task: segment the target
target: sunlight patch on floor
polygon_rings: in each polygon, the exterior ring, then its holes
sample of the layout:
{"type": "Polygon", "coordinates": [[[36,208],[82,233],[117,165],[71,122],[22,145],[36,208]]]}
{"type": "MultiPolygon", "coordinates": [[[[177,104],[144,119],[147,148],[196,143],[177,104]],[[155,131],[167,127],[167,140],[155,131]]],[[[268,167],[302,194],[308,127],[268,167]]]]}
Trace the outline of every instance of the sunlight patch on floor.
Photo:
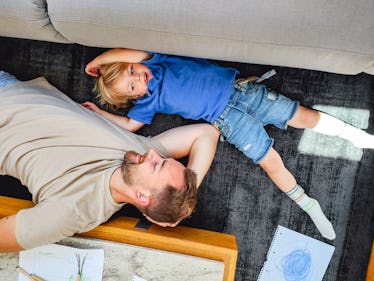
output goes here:
{"type": "MultiPolygon", "coordinates": [[[[326,157],[347,159],[356,161],[360,161],[363,153],[362,149],[354,147],[350,142],[337,137],[325,136],[308,129],[305,129],[303,133],[298,146],[299,153],[326,157]]],[[[368,124],[370,113],[368,110],[321,105],[316,105],[312,107],[317,110],[325,112],[359,128],[366,129],[368,128],[368,124]]]]}

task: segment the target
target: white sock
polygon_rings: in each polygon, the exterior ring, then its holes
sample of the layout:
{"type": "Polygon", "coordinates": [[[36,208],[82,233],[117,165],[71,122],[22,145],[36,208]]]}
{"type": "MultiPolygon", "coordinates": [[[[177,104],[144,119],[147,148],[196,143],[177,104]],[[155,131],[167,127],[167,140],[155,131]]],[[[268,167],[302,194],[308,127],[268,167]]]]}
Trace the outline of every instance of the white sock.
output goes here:
{"type": "Polygon", "coordinates": [[[326,217],[323,212],[317,200],[314,199],[309,197],[308,195],[304,194],[304,196],[300,201],[296,202],[310,217],[317,228],[320,232],[322,236],[328,239],[333,240],[334,240],[336,236],[335,232],[331,223],[326,217]]]}
{"type": "Polygon", "coordinates": [[[340,137],[349,141],[353,143],[354,146],[361,148],[369,148],[374,149],[374,135],[371,135],[360,129],[352,126],[348,124],[347,123],[343,131],[339,136],[340,137]]]}
{"type": "Polygon", "coordinates": [[[321,113],[321,116],[319,121],[315,127],[312,130],[317,132],[323,134],[331,136],[337,136],[352,142],[353,145],[360,148],[369,148],[374,149],[374,135],[371,135],[360,129],[346,123],[332,116],[325,113],[321,113]]]}
{"type": "Polygon", "coordinates": [[[323,212],[317,200],[311,198],[306,194],[301,186],[296,185],[292,190],[286,193],[293,201],[301,197],[304,197],[296,203],[308,214],[317,228],[320,232],[322,236],[326,238],[331,240],[335,239],[336,235],[332,225],[330,221],[326,217],[323,212]]]}

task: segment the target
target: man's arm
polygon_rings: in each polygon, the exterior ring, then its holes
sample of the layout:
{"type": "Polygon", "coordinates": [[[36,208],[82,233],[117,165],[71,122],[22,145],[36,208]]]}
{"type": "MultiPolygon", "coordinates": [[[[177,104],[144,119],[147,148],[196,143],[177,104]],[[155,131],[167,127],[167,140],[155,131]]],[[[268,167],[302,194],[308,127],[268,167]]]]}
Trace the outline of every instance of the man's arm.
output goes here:
{"type": "Polygon", "coordinates": [[[0,252],[9,252],[20,251],[24,249],[19,245],[19,244],[16,239],[15,231],[16,221],[16,215],[10,215],[12,216],[5,217],[1,219],[0,220],[0,232],[1,236],[0,243],[0,252]]]}
{"type": "Polygon", "coordinates": [[[219,132],[216,128],[209,124],[203,123],[205,124],[195,124],[173,128],[154,137],[162,143],[172,158],[181,158],[189,155],[189,158],[187,167],[193,169],[197,174],[197,186],[200,185],[208,170],[213,160],[216,150],[217,143],[219,135],[219,132]]]}

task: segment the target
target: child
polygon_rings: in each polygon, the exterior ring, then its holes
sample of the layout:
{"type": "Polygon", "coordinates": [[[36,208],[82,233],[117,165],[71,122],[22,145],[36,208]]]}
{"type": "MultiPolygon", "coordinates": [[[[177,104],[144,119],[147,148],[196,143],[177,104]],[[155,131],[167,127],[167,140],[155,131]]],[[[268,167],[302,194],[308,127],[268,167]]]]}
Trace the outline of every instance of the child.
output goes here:
{"type": "Polygon", "coordinates": [[[262,167],[274,183],[303,209],[311,218],[323,237],[333,240],[336,236],[332,225],[323,213],[319,204],[315,199],[309,197],[284,165],[280,155],[272,148],[273,141],[264,129],[265,125],[272,124],[285,130],[288,125],[297,128],[308,128],[323,134],[341,137],[352,142],[355,146],[363,148],[374,148],[374,137],[361,130],[331,116],[302,106],[298,102],[268,90],[262,85],[245,82],[235,81],[237,70],[216,65],[203,59],[180,57],[126,49],[112,49],[98,56],[86,66],[86,72],[90,75],[98,77],[95,88],[98,92],[102,104],[107,103],[115,108],[126,106],[129,101],[133,99],[134,105],[130,110],[127,117],[115,115],[100,109],[95,104],[88,102],[82,103],[86,107],[111,120],[127,130],[136,131],[144,125],[151,123],[155,113],[178,114],[189,119],[203,119],[214,125],[229,142],[233,144],[247,156],[262,167]]]}

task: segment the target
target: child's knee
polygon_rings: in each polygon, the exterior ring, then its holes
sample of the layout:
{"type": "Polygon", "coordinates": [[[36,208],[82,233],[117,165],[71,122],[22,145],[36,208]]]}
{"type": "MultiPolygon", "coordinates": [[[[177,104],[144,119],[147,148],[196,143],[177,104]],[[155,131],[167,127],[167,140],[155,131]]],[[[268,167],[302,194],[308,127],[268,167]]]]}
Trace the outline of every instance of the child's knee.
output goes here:
{"type": "Polygon", "coordinates": [[[288,122],[288,125],[298,128],[314,128],[318,122],[320,118],[320,112],[313,109],[307,108],[303,106],[300,105],[292,119],[288,122]]]}
{"type": "Polygon", "coordinates": [[[259,164],[266,172],[271,173],[279,171],[285,169],[284,163],[283,162],[279,154],[272,148],[271,148],[265,156],[261,162],[259,162],[259,164]]]}

